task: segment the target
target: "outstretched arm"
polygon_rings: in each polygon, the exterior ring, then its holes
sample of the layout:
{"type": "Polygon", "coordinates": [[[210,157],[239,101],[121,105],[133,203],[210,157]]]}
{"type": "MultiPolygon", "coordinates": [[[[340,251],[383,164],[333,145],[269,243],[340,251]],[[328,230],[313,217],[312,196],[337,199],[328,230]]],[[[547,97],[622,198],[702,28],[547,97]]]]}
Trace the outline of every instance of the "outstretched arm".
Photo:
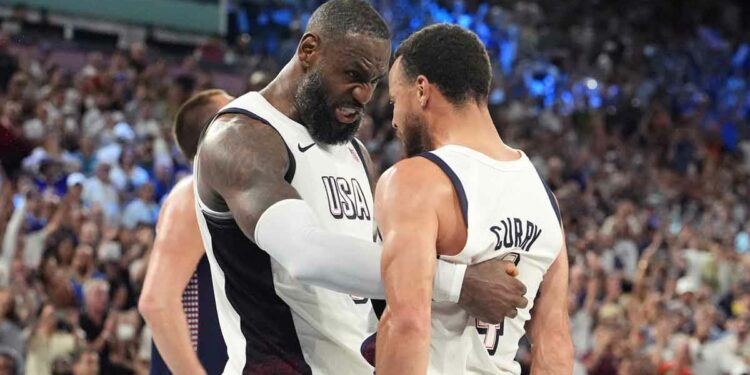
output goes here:
{"type": "Polygon", "coordinates": [[[376,194],[376,210],[380,213],[379,222],[383,237],[383,261],[381,267],[388,306],[379,324],[376,361],[377,374],[425,374],[428,366],[431,320],[432,279],[434,275],[437,255],[436,247],[439,223],[436,206],[435,184],[430,182],[434,175],[426,170],[419,160],[410,159],[399,163],[381,177],[376,194]]]}
{"type": "Polygon", "coordinates": [[[144,287],[139,300],[138,309],[151,328],[154,341],[161,355],[172,372],[177,373],[190,373],[203,374],[205,371],[192,347],[188,325],[182,304],[182,294],[204,253],[196,216],[192,179],[185,179],[176,185],[165,202],[159,217],[154,245],[150,255],[144,287]]]}

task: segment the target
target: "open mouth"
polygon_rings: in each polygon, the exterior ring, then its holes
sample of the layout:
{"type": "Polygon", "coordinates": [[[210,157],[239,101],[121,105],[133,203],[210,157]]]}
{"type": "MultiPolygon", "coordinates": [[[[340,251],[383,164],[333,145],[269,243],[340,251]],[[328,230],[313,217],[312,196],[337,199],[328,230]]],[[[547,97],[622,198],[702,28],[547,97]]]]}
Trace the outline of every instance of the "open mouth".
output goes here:
{"type": "Polygon", "coordinates": [[[362,109],[348,106],[342,106],[337,108],[336,107],[335,115],[338,122],[345,124],[351,124],[355,122],[360,118],[362,114],[362,109]]]}

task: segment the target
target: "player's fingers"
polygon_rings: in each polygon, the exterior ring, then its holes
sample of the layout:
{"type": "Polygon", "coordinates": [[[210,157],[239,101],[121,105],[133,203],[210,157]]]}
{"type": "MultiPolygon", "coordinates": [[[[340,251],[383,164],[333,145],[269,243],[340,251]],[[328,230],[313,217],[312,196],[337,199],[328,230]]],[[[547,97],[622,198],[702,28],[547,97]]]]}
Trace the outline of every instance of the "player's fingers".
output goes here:
{"type": "Polygon", "coordinates": [[[517,309],[513,308],[514,309],[510,309],[506,314],[506,317],[513,319],[514,318],[518,315],[518,313],[517,309]]]}
{"type": "Polygon", "coordinates": [[[521,281],[517,279],[513,279],[509,281],[511,284],[513,292],[515,292],[522,296],[526,294],[527,290],[526,285],[521,282],[521,281]]]}
{"type": "Polygon", "coordinates": [[[514,277],[518,276],[518,270],[514,263],[509,263],[507,264],[506,265],[506,274],[510,276],[514,277]]]}
{"type": "Polygon", "coordinates": [[[526,308],[528,304],[528,300],[524,297],[522,297],[518,299],[515,304],[515,307],[520,308],[526,308]]]}

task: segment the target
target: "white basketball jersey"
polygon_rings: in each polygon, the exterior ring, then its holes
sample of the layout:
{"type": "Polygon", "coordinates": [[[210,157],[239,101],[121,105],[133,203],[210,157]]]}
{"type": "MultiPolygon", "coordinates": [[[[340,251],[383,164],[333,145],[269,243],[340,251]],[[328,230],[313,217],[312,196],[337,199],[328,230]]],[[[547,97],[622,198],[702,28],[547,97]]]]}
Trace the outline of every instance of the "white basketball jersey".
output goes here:
{"type": "Polygon", "coordinates": [[[515,161],[497,161],[479,152],[462,146],[449,145],[422,155],[436,163],[450,178],[457,192],[467,224],[467,242],[463,250],[456,256],[440,256],[444,260],[465,264],[475,264],[492,258],[499,257],[516,262],[519,273],[518,279],[527,287],[528,306],[520,310],[516,318],[506,318],[502,324],[496,325],[485,324],[468,315],[460,306],[450,303],[432,303],[432,335],[429,374],[520,374],[520,365],[514,360],[520,339],[525,333],[524,326],[530,315],[534,300],[545,273],[557,257],[563,245],[563,237],[557,206],[552,195],[525,154],[515,161]]]}
{"type": "MultiPolygon", "coordinates": [[[[305,127],[283,115],[257,92],[250,92],[231,102],[219,113],[238,109],[248,112],[272,126],[282,137],[291,155],[291,184],[316,213],[327,229],[372,241],[373,237],[374,206],[366,169],[359,149],[351,142],[341,145],[316,144],[305,127]]],[[[364,339],[375,332],[377,320],[369,300],[301,283],[291,277],[284,268],[273,260],[269,259],[273,291],[288,307],[296,338],[309,370],[298,372],[318,374],[373,374],[373,369],[361,356],[359,348],[364,339]]],[[[231,269],[230,265],[222,265],[221,259],[217,262],[216,249],[212,248],[211,231],[204,227],[203,236],[213,273],[222,276],[214,278],[214,287],[222,330],[227,341],[230,362],[225,372],[232,373],[246,371],[253,373],[250,362],[269,355],[265,352],[260,354],[249,353],[251,344],[261,347],[273,345],[284,338],[270,337],[264,342],[256,343],[251,330],[261,330],[269,318],[257,319],[256,326],[247,328],[239,322],[251,320],[258,311],[264,311],[265,297],[247,298],[250,305],[242,307],[242,293],[234,298],[228,284],[234,281],[223,271],[231,269]]],[[[202,227],[212,215],[222,215],[227,213],[215,213],[200,204],[203,215],[198,215],[202,227]]],[[[289,350],[282,347],[274,355],[280,355],[289,350]]],[[[260,286],[246,285],[248,291],[260,286]]],[[[241,272],[235,278],[245,277],[241,272]]]]}

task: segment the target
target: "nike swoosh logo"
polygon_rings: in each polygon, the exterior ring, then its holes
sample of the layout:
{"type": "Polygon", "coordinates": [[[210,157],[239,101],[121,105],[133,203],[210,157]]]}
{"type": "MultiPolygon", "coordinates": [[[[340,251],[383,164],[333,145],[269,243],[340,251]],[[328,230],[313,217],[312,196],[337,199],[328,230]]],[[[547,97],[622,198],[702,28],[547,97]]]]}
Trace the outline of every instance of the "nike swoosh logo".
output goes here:
{"type": "Polygon", "coordinates": [[[298,142],[298,147],[299,151],[303,153],[305,152],[312,147],[316,145],[316,143],[313,143],[309,145],[304,147],[300,144],[298,142]]]}

